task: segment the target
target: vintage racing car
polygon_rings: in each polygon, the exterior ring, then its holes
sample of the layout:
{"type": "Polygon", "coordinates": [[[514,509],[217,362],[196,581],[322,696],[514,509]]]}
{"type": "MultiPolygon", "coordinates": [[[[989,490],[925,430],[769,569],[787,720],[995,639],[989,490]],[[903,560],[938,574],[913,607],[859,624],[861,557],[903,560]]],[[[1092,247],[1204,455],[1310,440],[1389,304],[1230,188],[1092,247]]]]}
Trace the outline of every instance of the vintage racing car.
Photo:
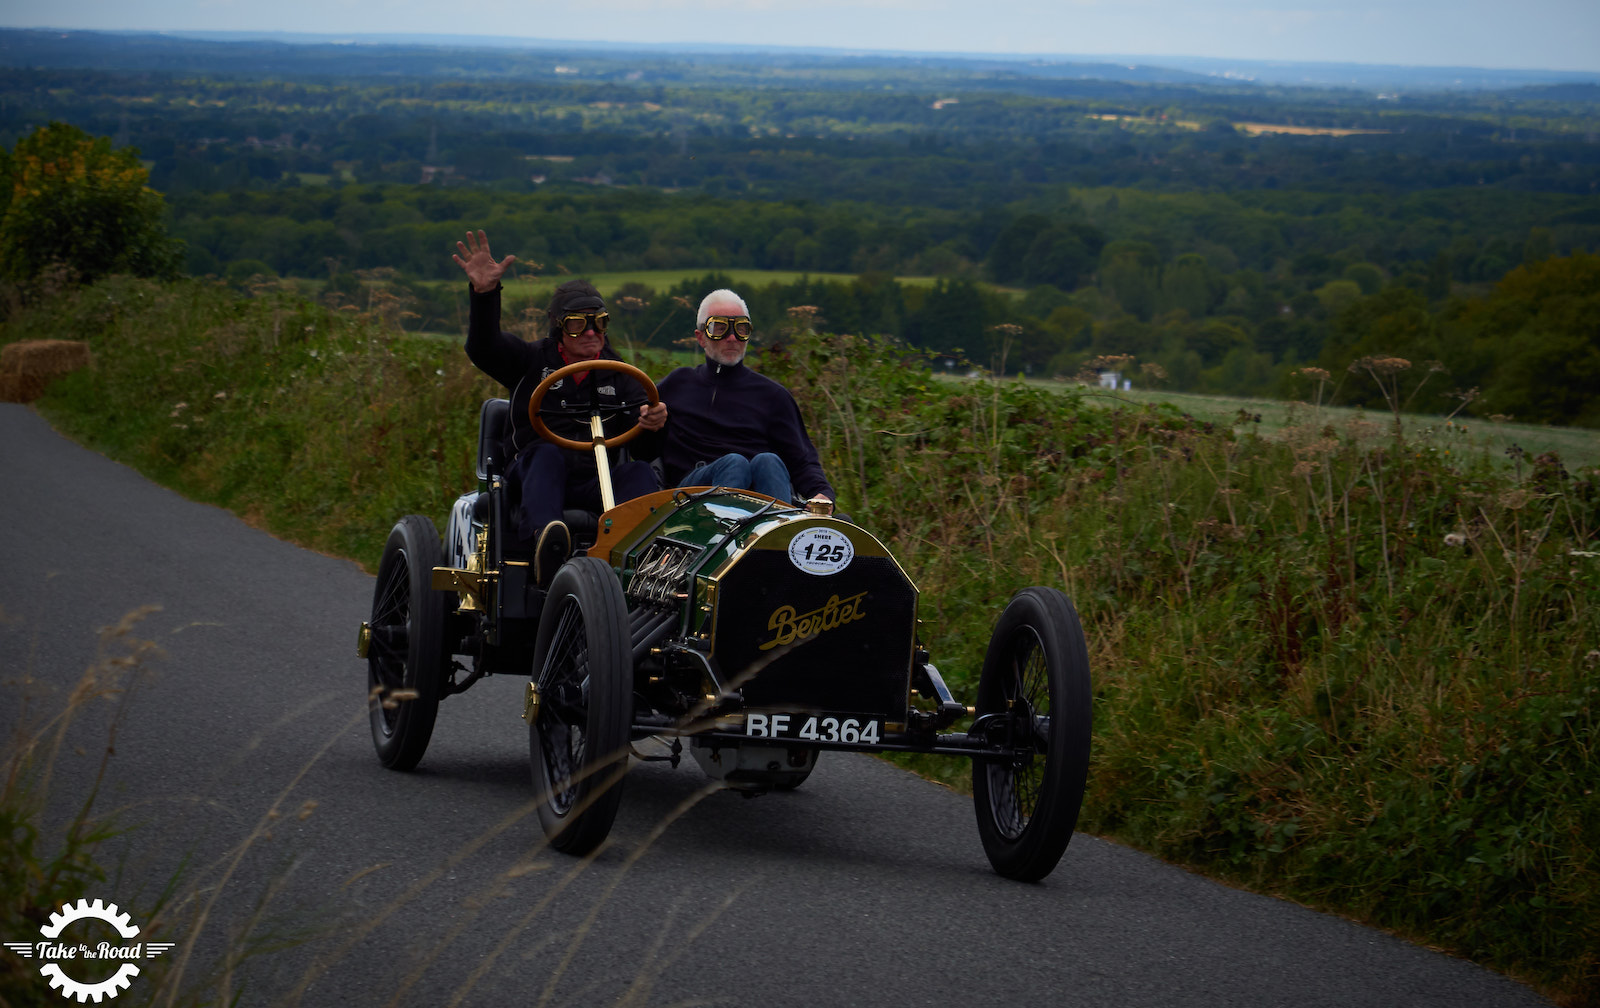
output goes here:
{"type": "Polygon", "coordinates": [[[1011,879],[1038,880],[1053,870],[1071,840],[1085,786],[1091,733],[1091,686],[1086,645],[1076,611],[1064,593],[1043,586],[1021,590],[1007,603],[992,633],[972,707],[956,700],[917,639],[917,588],[882,543],[858,525],[744,490],[711,487],[665,490],[613,506],[607,455],[639,431],[606,440],[598,411],[589,416],[592,444],[561,438],[544,423],[541,405],[551,384],[580,369],[624,370],[657,401],[655,386],[644,373],[620,361],[596,359],[559,369],[536,388],[528,407],[539,434],[566,447],[596,453],[605,513],[567,512],[577,547],[544,590],[535,584],[531,555],[502,530],[514,528],[503,470],[509,403],[493,398],[481,407],[477,489],[456,500],[442,542],[430,518],[408,514],[393,527],[380,561],[370,619],[361,625],[358,652],[367,664],[373,741],[384,767],[414,768],[428,746],[440,701],[495,673],[527,679],[520,712],[527,725],[540,820],[552,846],[573,855],[589,853],[606,838],[617,815],[628,758],[680,760],[684,748],[707,775],[750,793],[797,788],[825,750],[938,753],[972,758],[974,803],[983,847],[996,872],[1011,879]]]}

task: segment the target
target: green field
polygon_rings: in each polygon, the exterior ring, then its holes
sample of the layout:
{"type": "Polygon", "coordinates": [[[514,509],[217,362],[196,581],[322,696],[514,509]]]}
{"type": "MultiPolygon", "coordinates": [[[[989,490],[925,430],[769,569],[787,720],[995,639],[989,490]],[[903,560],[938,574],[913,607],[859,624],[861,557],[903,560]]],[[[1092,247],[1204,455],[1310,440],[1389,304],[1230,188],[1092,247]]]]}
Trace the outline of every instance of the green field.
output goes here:
{"type": "MultiPolygon", "coordinates": [[[[1402,421],[1408,436],[1446,447],[1453,452],[1482,452],[1498,458],[1518,446],[1531,458],[1547,452],[1556,452],[1570,469],[1600,467],[1600,431],[1583,428],[1546,426],[1460,417],[1448,420],[1441,416],[1402,414],[1402,421]]],[[[1107,397],[1139,404],[1167,402],[1196,417],[1221,424],[1237,422],[1241,410],[1267,429],[1280,429],[1287,426],[1330,423],[1342,429],[1360,417],[1386,425],[1392,418],[1388,413],[1344,407],[1314,406],[1307,403],[1253,398],[1236,398],[1170,392],[1130,390],[1104,393],[1107,397]]]]}
{"type": "MultiPolygon", "coordinates": [[[[1403,428],[1409,438],[1426,447],[1471,460],[1477,454],[1499,462],[1520,447],[1528,461],[1550,451],[1556,453],[1571,472],[1600,467],[1600,430],[1501,422],[1469,417],[1448,418],[1421,414],[1402,414],[1403,428]]],[[[1262,432],[1279,432],[1291,427],[1331,425],[1344,432],[1354,422],[1365,420],[1387,430],[1392,417],[1387,412],[1260,398],[1241,398],[1155,390],[1125,390],[1090,389],[1084,401],[1105,406],[1167,403],[1196,418],[1223,426],[1246,422],[1262,432]]],[[[1077,383],[1025,378],[1026,384],[1047,389],[1081,388],[1077,383]]]]}

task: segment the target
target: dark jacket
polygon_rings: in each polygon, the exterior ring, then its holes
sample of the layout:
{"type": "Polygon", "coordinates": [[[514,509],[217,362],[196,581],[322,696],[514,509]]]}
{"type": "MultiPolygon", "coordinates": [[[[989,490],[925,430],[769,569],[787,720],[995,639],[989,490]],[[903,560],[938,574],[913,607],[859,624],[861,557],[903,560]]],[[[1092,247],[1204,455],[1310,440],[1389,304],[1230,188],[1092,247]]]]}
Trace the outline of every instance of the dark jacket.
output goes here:
{"type": "MultiPolygon", "coordinates": [[[[511,448],[519,453],[540,439],[529,421],[528,402],[535,387],[546,377],[567,363],[561,355],[557,338],[551,336],[533,344],[500,329],[501,287],[486,294],[471,291],[466,352],[472,363],[511,391],[511,448]]],[[[637,420],[638,406],[648,400],[642,387],[632,378],[614,371],[591,371],[580,383],[566,377],[547,392],[542,408],[585,411],[583,416],[545,416],[545,423],[553,432],[573,440],[589,442],[587,411],[596,398],[601,406],[606,435],[611,438],[627,431],[637,420]]],[[[575,453],[568,467],[594,469],[592,453],[575,453]]],[[[606,343],[600,354],[604,359],[621,360],[606,343]]]]}
{"type": "Polygon", "coordinates": [[[635,457],[654,458],[658,451],[667,487],[675,486],[698,465],[732,452],[748,457],[764,452],[775,453],[785,464],[796,492],[804,499],[821,493],[835,499],[837,495],[827,480],[794,398],[782,385],[742,365],[717,365],[708,361],[695,368],[677,368],[658,384],[658,390],[669,411],[666,427],[653,436],[646,435],[631,445],[635,457]]]}

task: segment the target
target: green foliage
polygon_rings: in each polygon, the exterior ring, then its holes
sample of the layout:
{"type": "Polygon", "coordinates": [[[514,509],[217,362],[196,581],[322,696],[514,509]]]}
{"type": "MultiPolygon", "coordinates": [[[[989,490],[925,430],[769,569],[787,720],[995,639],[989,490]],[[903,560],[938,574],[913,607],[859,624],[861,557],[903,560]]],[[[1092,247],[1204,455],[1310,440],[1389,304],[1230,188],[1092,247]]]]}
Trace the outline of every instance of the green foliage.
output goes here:
{"type": "Polygon", "coordinates": [[[0,276],[26,286],[47,269],[65,267],[75,278],[88,282],[115,271],[148,277],[175,276],[179,250],[165,232],[162,196],[146,187],[147,173],[130,149],[114,150],[107,138],[92,138],[77,127],[57,122],[33,131],[9,152],[0,152],[0,190],[6,201],[0,215],[0,276]]]}
{"type": "Polygon", "coordinates": [[[1600,255],[1579,254],[1568,257],[1550,258],[1510,271],[1484,301],[1467,306],[1454,320],[1452,332],[1480,364],[1477,373],[1489,407],[1525,421],[1600,426],[1600,398],[1593,393],[1600,381],[1600,255]]]}
{"type": "MultiPolygon", "coordinates": [[[[1057,584],[1073,596],[1088,625],[1097,684],[1096,736],[1085,827],[1243,884],[1367,920],[1544,984],[1581,1005],[1600,999],[1600,807],[1593,790],[1600,759],[1600,609],[1600,469],[1572,476],[1554,456],[1497,468],[1415,432],[1358,419],[1336,424],[1313,409],[1278,437],[1204,424],[1165,409],[1084,410],[1077,397],[1001,382],[942,387],[882,343],[835,336],[767,358],[763,369],[796,389],[847,511],[886,539],[920,586],[924,639],[956,693],[970,692],[997,601],[1029,583],[1057,584]]],[[[965,769],[918,759],[917,769],[958,779],[965,769]]]]}
{"type": "MultiPolygon", "coordinates": [[[[8,936],[34,936],[60,905],[85,897],[92,885],[106,877],[95,856],[99,844],[109,835],[105,828],[83,818],[71,827],[59,849],[39,835],[43,801],[19,775],[29,772],[25,765],[8,766],[13,775],[0,794],[0,929],[8,936]]],[[[44,977],[28,961],[9,955],[0,960],[0,990],[5,991],[6,1004],[18,1008],[59,1003],[44,977]]]]}
{"type": "MultiPolygon", "coordinates": [[[[1483,297],[1458,299],[1435,312],[1420,291],[1396,284],[1370,296],[1348,301],[1333,321],[1334,336],[1321,349],[1321,365],[1331,371],[1354,359],[1386,356],[1449,375],[1409,394],[1404,405],[1409,409],[1451,413],[1465,405],[1471,414],[1511,416],[1526,422],[1600,426],[1600,404],[1592,390],[1600,385],[1600,330],[1593,322],[1600,310],[1600,256],[1578,253],[1564,257],[1551,257],[1510,271],[1483,297]]],[[[1371,382],[1358,380],[1346,388],[1350,401],[1375,407],[1385,405],[1385,394],[1371,382]]]]}

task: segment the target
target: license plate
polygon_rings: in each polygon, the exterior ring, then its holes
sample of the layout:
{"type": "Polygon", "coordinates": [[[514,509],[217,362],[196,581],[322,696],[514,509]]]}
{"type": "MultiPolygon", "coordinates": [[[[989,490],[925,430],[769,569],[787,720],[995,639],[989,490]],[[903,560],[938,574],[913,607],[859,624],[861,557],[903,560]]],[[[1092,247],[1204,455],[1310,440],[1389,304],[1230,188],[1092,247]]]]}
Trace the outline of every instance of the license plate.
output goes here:
{"type": "Polygon", "coordinates": [[[766,711],[751,711],[745,713],[745,734],[753,738],[787,739],[818,742],[872,745],[880,744],[883,734],[883,718],[858,715],[821,713],[793,713],[766,711]]]}

